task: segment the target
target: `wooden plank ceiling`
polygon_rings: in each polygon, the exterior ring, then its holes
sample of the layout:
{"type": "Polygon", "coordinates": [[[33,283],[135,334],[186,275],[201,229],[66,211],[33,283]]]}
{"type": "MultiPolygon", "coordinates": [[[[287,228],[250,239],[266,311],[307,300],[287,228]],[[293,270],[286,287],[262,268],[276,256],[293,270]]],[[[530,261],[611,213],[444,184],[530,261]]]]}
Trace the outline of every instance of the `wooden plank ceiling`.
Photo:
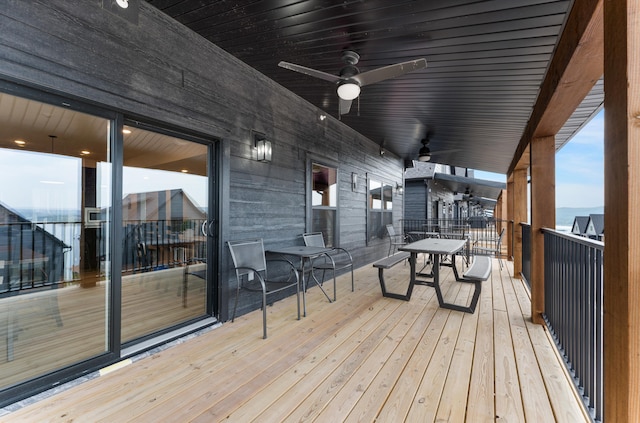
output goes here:
{"type": "MultiPolygon", "coordinates": [[[[198,0],[147,0],[151,4],[212,42],[334,117],[338,117],[338,101],[335,84],[278,67],[281,60],[337,75],[343,65],[341,57],[344,50],[354,50],[361,56],[357,67],[363,72],[396,63],[422,58],[427,59],[428,67],[393,79],[365,86],[348,114],[341,116],[343,122],[402,158],[416,160],[423,138],[428,137],[434,161],[456,166],[506,173],[530,116],[555,46],[572,2],[567,0],[495,0],[489,1],[449,0],[425,1],[349,0],[338,2],[327,0],[286,0],[275,2],[248,0],[205,2],[198,0]]],[[[575,115],[574,127],[578,127],[595,111],[591,102],[588,111],[575,115]]]]}

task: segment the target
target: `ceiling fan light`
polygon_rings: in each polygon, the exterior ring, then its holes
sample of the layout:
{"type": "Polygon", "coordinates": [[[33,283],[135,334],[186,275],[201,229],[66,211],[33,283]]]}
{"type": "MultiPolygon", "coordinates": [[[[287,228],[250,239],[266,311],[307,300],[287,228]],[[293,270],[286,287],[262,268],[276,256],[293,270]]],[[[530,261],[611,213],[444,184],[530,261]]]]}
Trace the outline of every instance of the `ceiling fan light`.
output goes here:
{"type": "Polygon", "coordinates": [[[359,96],[360,92],[360,87],[357,83],[353,82],[344,82],[338,86],[337,91],[338,95],[341,99],[349,101],[353,100],[359,96]]]}
{"type": "Polygon", "coordinates": [[[431,157],[429,148],[425,146],[423,146],[419,151],[419,155],[418,160],[422,162],[425,162],[430,161],[431,157]]]}

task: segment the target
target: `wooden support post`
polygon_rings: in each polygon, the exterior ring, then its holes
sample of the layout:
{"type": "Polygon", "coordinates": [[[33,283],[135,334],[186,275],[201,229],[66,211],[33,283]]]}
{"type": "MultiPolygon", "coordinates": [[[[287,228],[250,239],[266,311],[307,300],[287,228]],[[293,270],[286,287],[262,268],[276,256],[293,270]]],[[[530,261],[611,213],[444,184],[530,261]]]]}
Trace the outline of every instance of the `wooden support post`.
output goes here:
{"type": "MultiPolygon", "coordinates": [[[[514,198],[514,190],[513,175],[508,175],[507,179],[507,183],[506,212],[507,212],[506,219],[511,222],[515,221],[514,220],[513,210],[514,198]]],[[[518,229],[516,221],[516,225],[507,225],[507,255],[509,260],[512,260],[514,257],[514,241],[515,231],[518,229]]]]}
{"type": "MultiPolygon", "coordinates": [[[[500,207],[500,219],[503,219],[499,230],[505,229],[505,235],[501,247],[504,251],[504,247],[508,245],[512,241],[509,233],[510,229],[507,221],[508,219],[508,208],[507,189],[502,189],[497,206],[500,207]]],[[[510,255],[507,255],[506,259],[510,259],[510,255]]],[[[502,251],[498,253],[502,256],[502,251]]]]}
{"type": "Polygon", "coordinates": [[[522,271],[522,252],[523,248],[522,241],[522,229],[519,223],[528,222],[527,210],[528,206],[527,193],[527,180],[528,168],[517,167],[512,174],[513,180],[513,218],[515,227],[514,232],[514,276],[519,278],[522,271]]]}
{"type": "Polygon", "coordinates": [[[530,147],[531,193],[531,236],[532,240],[531,261],[531,271],[532,319],[534,323],[543,324],[543,320],[541,315],[544,311],[544,239],[540,229],[545,228],[555,229],[555,136],[547,136],[532,139],[530,147]]]}
{"type": "MultiPolygon", "coordinates": [[[[501,204],[502,200],[502,194],[499,194],[497,199],[496,200],[496,205],[494,206],[494,210],[493,214],[496,219],[501,220],[502,218],[502,214],[501,216],[502,210],[501,204]]],[[[499,228],[495,228],[498,230],[499,232],[499,228]]]]}
{"type": "Polygon", "coordinates": [[[605,184],[605,227],[606,233],[604,255],[604,369],[605,421],[619,423],[640,422],[640,212],[640,105],[640,0],[604,1],[604,41],[605,133],[604,154],[605,184]]]}

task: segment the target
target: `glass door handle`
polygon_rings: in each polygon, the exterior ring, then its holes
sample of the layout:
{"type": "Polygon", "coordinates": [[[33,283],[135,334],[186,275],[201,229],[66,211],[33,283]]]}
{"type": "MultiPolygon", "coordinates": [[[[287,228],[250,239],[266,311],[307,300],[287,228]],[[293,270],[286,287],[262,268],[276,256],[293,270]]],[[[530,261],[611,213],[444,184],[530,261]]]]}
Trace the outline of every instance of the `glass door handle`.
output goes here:
{"type": "Polygon", "coordinates": [[[202,223],[201,228],[202,235],[206,237],[208,235],[208,231],[206,227],[207,223],[208,225],[208,220],[207,222],[206,220],[202,223]]]}

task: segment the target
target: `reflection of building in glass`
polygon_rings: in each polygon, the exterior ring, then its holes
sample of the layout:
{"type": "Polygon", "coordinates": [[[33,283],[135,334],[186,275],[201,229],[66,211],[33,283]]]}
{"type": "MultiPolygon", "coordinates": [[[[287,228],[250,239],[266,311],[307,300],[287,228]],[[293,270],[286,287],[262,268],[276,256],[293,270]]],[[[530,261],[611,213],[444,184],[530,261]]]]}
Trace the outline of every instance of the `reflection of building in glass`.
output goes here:
{"type": "Polygon", "coordinates": [[[203,233],[207,216],[205,211],[198,207],[182,189],[169,190],[141,193],[133,193],[126,196],[123,200],[122,208],[124,233],[123,246],[123,266],[130,271],[146,271],[164,267],[183,264],[194,258],[206,258],[205,242],[206,238],[203,233]]]}
{"type": "Polygon", "coordinates": [[[37,224],[32,222],[0,203],[0,292],[17,291],[62,282],[64,273],[64,253],[71,248],[37,224]]]}

